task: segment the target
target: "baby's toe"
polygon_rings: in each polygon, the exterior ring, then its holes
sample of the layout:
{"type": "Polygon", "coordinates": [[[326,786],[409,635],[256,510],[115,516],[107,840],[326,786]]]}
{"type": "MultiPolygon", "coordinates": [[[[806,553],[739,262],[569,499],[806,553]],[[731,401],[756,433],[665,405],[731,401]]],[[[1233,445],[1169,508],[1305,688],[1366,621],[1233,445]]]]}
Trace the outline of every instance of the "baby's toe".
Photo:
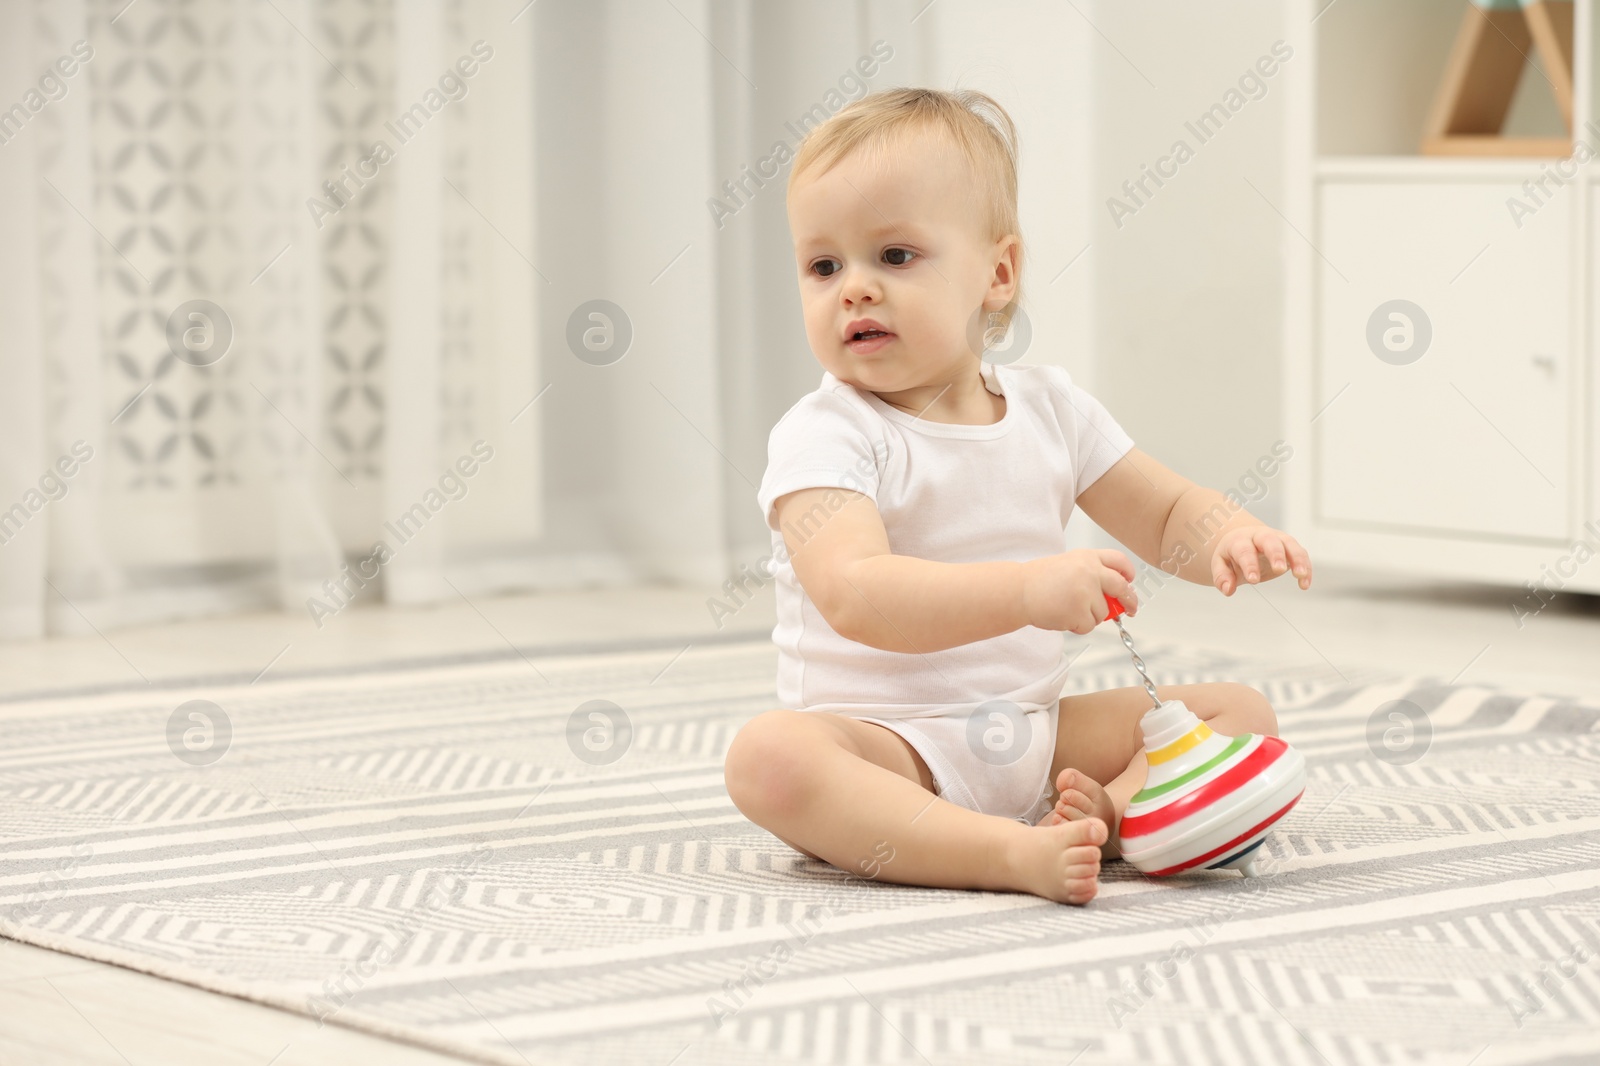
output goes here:
{"type": "Polygon", "coordinates": [[[1096,813],[1093,804],[1085,794],[1076,790],[1068,790],[1062,793],[1057,803],[1056,809],[1065,820],[1076,820],[1084,818],[1096,813]]]}
{"type": "Polygon", "coordinates": [[[1108,834],[1106,825],[1101,819],[1094,817],[1081,817],[1068,823],[1069,830],[1066,842],[1069,847],[1092,845],[1097,847],[1106,841],[1108,834]]]}
{"type": "Polygon", "coordinates": [[[1098,891],[1098,868],[1080,873],[1076,872],[1078,868],[1069,869],[1065,887],[1065,894],[1069,903],[1078,904],[1085,903],[1094,898],[1098,891]]]}

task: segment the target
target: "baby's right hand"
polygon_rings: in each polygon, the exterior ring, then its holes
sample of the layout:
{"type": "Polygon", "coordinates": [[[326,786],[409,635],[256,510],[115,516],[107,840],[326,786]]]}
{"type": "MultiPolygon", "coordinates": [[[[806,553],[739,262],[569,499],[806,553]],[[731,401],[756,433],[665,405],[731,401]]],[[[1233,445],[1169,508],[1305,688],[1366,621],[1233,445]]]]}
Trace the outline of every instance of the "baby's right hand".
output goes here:
{"type": "Polygon", "coordinates": [[[1114,549],[1080,549],[1024,562],[1023,601],[1028,623],[1038,628],[1087,634],[1109,615],[1106,596],[1117,598],[1130,616],[1138,612],[1137,598],[1131,582],[1135,575],[1134,567],[1126,555],[1114,549]]]}

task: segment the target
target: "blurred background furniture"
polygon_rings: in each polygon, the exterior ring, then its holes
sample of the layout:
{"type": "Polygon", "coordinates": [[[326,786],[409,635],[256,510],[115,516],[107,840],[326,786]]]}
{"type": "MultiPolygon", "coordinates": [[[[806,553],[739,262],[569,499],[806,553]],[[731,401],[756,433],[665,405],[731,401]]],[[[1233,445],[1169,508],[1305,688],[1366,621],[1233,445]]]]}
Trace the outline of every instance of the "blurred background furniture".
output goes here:
{"type": "Polygon", "coordinates": [[[1421,144],[1425,154],[1564,156],[1570,152],[1573,110],[1573,2],[1569,0],[1477,0],[1464,12],[1421,144]],[[1566,125],[1563,137],[1502,136],[1502,127],[1535,48],[1539,59],[1539,74],[1547,81],[1566,125]]]}
{"type": "Polygon", "coordinates": [[[1587,163],[1596,149],[1593,66],[1595,25],[1592,2],[1576,3],[1572,119],[1579,147],[1567,154],[1563,118],[1539,47],[1530,54],[1502,125],[1504,134],[1558,147],[1542,158],[1434,157],[1418,153],[1459,23],[1503,15],[1455,0],[1397,4],[1352,0],[1326,5],[1294,3],[1291,23],[1306,26],[1314,44],[1289,72],[1288,291],[1284,363],[1287,433],[1311,453],[1290,470],[1289,525],[1318,546],[1323,561],[1400,568],[1416,574],[1522,586],[1531,581],[1573,590],[1600,590],[1600,567],[1585,567],[1578,539],[1600,547],[1597,495],[1594,254],[1600,247],[1597,172],[1587,163]]]}

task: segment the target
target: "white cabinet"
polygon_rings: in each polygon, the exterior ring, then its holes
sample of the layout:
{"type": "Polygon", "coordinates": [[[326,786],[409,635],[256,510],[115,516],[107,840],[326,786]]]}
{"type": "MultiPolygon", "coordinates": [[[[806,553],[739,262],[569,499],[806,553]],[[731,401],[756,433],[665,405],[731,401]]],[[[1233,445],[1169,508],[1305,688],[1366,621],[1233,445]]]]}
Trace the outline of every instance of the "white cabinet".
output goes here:
{"type": "Polygon", "coordinates": [[[1321,519],[1364,528],[1559,539],[1569,530],[1571,419],[1567,410],[1572,350],[1570,330],[1573,231],[1569,197],[1554,199],[1516,229],[1504,204],[1520,190],[1503,182],[1322,181],[1317,186],[1317,300],[1314,449],[1317,458],[1316,509],[1321,519]]]}

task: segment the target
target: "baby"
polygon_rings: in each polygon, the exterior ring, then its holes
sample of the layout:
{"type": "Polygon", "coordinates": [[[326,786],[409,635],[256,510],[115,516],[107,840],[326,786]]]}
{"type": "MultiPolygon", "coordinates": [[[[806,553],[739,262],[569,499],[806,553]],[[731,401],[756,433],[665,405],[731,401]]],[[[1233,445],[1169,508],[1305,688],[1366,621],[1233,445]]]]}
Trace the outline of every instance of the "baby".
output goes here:
{"type": "MultiPolygon", "coordinates": [[[[1103,406],[1055,366],[1007,365],[984,347],[1019,303],[1023,250],[1018,227],[1015,127],[1006,112],[984,93],[899,89],[866,95],[810,132],[794,158],[786,196],[808,343],[825,372],[818,390],[802,397],[773,429],[758,501],[772,530],[777,579],[778,695],[785,708],[756,716],[734,738],[724,763],[728,793],[742,813],[803,854],[870,877],[924,886],[1019,891],[1081,905],[1096,895],[1101,858],[1114,858],[1118,820],[1146,776],[1139,721],[1151,702],[1141,687],[1061,697],[1068,665],[1062,631],[1085,635],[1108,616],[1107,595],[1136,613],[1135,568],[1120,550],[1065,550],[1065,526],[1075,505],[1143,560],[1223,593],[1293,570],[1302,589],[1311,585],[1310,558],[1298,542],[1143,454],[1103,406]]],[[[1276,715],[1261,693],[1240,684],[1159,685],[1221,734],[1276,733],[1276,715]]]]}

